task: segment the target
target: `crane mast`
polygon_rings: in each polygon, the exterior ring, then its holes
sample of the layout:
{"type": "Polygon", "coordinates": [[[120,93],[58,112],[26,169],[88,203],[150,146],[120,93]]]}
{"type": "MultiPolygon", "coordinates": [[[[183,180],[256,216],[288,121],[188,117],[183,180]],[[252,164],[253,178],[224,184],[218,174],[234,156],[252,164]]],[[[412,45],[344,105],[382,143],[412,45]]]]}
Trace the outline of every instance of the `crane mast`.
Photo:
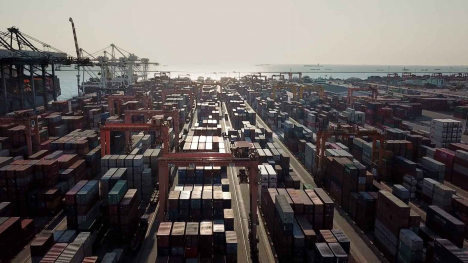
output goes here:
{"type": "MultiPolygon", "coordinates": [[[[80,60],[81,58],[81,53],[80,51],[78,42],[75,28],[74,23],[72,18],[70,16],[69,20],[71,23],[74,37],[75,49],[76,49],[77,59],[80,60]]],[[[81,66],[77,65],[77,70],[78,74],[76,75],[77,79],[77,82],[78,94],[80,94],[80,67],[81,66]]]]}
{"type": "Polygon", "coordinates": [[[74,38],[75,47],[77,55],[77,58],[80,59],[81,57],[81,53],[79,47],[78,41],[77,38],[76,31],[73,20],[70,16],[69,21],[71,22],[74,38]]]}

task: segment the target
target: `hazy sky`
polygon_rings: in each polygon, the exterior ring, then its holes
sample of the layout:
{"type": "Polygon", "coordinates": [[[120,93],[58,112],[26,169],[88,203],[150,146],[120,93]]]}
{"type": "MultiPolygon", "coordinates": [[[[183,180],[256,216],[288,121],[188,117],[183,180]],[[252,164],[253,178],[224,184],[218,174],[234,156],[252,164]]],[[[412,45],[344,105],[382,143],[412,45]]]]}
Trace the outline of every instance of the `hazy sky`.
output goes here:
{"type": "Polygon", "coordinates": [[[80,47],[92,53],[113,43],[140,56],[165,64],[203,63],[208,64],[256,64],[260,63],[305,64],[319,63],[332,64],[463,65],[468,64],[468,0],[308,0],[300,1],[252,0],[248,1],[194,0],[179,1],[173,0],[158,1],[154,0],[119,1],[89,0],[0,0],[0,31],[6,31],[7,27],[16,26],[26,33],[70,54],[75,54],[72,31],[68,18],[73,17],[77,31],[80,47]]]}

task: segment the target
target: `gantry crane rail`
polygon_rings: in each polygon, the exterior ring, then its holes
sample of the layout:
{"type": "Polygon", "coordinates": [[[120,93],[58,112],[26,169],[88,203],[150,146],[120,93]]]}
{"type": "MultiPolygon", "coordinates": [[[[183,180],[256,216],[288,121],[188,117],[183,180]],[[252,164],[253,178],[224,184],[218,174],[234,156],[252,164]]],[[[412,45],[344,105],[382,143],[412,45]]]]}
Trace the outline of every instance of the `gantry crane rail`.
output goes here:
{"type": "Polygon", "coordinates": [[[121,111],[121,107],[124,102],[131,101],[138,101],[142,102],[145,108],[151,110],[152,110],[153,106],[152,105],[152,100],[151,96],[149,96],[142,94],[139,93],[133,96],[123,95],[110,95],[107,97],[108,103],[108,110],[111,116],[113,116],[117,113],[119,116],[124,113],[122,112],[121,111]],[[117,112],[115,112],[115,107],[114,103],[117,102],[117,112]]]}
{"type": "Polygon", "coordinates": [[[135,116],[143,116],[144,118],[143,122],[145,123],[154,116],[157,115],[169,116],[172,117],[173,125],[174,132],[176,140],[175,141],[175,149],[178,150],[179,138],[179,111],[180,110],[176,109],[171,111],[161,110],[125,110],[125,115],[124,120],[125,124],[132,124],[132,117],[135,116]]]}

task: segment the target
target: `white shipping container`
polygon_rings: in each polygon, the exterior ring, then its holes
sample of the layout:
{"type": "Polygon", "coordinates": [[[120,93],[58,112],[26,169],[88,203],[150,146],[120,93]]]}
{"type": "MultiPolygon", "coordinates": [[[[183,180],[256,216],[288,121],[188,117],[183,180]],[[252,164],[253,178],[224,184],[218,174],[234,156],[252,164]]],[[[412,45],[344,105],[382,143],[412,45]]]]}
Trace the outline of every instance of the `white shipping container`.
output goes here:
{"type": "Polygon", "coordinates": [[[78,243],[72,243],[70,244],[69,244],[58,258],[56,261],[57,262],[77,263],[81,263],[84,258],[84,254],[83,245],[78,243]]]}
{"type": "Polygon", "coordinates": [[[456,157],[461,159],[464,160],[468,161],[468,152],[461,150],[457,150],[455,154],[456,157]]]}
{"type": "Polygon", "coordinates": [[[91,240],[96,237],[93,235],[94,237],[92,237],[90,232],[80,232],[73,242],[74,243],[81,244],[83,245],[84,255],[85,257],[93,255],[92,254],[92,245],[94,241],[95,240],[91,240]]]}
{"type": "Polygon", "coordinates": [[[335,143],[343,150],[347,152],[349,152],[349,148],[343,144],[339,142],[335,143]]]}
{"type": "Polygon", "coordinates": [[[432,191],[434,190],[435,185],[441,184],[440,183],[430,178],[424,178],[423,181],[423,187],[425,187],[432,191]]]}
{"type": "Polygon", "coordinates": [[[445,172],[445,166],[444,164],[433,159],[428,157],[423,157],[421,161],[421,163],[425,166],[430,168],[433,170],[441,172],[445,172]]]}
{"type": "Polygon", "coordinates": [[[135,155],[133,159],[133,165],[134,167],[138,167],[143,166],[144,162],[143,157],[143,155],[135,155]]]}
{"type": "Polygon", "coordinates": [[[258,165],[258,168],[260,172],[261,180],[262,183],[266,182],[267,184],[269,176],[267,169],[266,171],[265,165],[258,165]]]}
{"type": "Polygon", "coordinates": [[[154,149],[148,149],[144,152],[143,157],[145,165],[146,164],[150,164],[150,159],[152,152],[153,154],[154,149]]]}

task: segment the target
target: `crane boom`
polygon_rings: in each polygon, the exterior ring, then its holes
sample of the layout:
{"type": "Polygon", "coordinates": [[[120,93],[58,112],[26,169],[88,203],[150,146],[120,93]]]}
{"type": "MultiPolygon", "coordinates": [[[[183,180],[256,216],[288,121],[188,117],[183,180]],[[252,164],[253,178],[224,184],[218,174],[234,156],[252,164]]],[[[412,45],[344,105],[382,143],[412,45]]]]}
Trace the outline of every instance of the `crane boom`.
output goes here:
{"type": "Polygon", "coordinates": [[[77,38],[76,32],[73,20],[70,16],[69,21],[71,22],[74,38],[75,46],[78,60],[79,59],[81,59],[80,51],[77,38]]]}

